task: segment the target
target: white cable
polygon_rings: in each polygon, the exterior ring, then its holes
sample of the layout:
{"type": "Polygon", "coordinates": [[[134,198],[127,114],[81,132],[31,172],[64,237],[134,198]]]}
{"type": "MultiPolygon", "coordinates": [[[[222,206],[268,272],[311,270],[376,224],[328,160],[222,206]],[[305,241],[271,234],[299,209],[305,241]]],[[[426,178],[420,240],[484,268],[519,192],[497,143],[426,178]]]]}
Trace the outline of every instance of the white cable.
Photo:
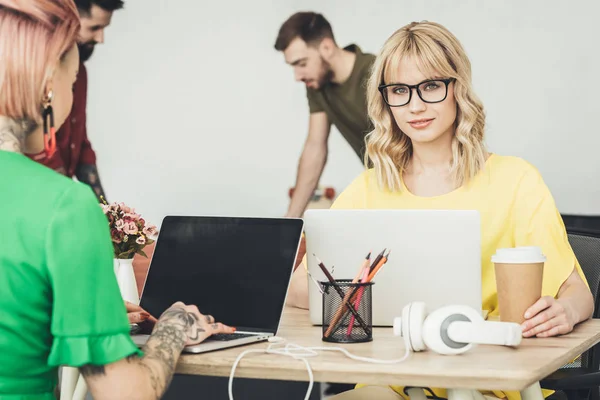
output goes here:
{"type": "Polygon", "coordinates": [[[409,346],[405,346],[405,353],[402,358],[393,360],[383,360],[357,356],[352,354],[343,348],[337,347],[304,347],[290,343],[286,344],[284,348],[278,347],[286,341],[282,338],[281,341],[270,344],[265,350],[248,350],[241,353],[237,358],[233,364],[229,378],[228,387],[229,400],[234,400],[233,395],[233,382],[235,371],[242,358],[251,353],[262,353],[282,355],[291,357],[295,359],[304,361],[309,375],[309,384],[307,392],[304,399],[308,400],[312,391],[314,380],[313,373],[307,358],[308,357],[318,356],[318,351],[340,351],[348,357],[357,361],[380,364],[394,364],[402,362],[406,360],[410,354],[409,346]]]}

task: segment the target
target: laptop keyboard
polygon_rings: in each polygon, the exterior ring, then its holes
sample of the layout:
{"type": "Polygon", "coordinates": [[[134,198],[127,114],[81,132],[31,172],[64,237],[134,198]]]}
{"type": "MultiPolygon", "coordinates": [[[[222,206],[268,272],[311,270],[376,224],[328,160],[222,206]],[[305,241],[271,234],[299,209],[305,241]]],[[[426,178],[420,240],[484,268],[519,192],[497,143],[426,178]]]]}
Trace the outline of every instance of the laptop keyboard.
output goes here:
{"type": "Polygon", "coordinates": [[[252,336],[257,336],[254,334],[237,334],[233,333],[235,334],[217,334],[213,335],[206,339],[206,340],[225,341],[235,340],[252,336]]]}

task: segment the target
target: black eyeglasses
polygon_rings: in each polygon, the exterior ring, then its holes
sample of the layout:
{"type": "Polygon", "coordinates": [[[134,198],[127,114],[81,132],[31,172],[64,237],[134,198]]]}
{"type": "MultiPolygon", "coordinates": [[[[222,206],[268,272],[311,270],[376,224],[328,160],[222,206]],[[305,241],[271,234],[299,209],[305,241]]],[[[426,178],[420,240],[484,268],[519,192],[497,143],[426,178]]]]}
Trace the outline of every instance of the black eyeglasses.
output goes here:
{"type": "Polygon", "coordinates": [[[410,103],[412,96],[413,89],[415,89],[421,100],[426,103],[439,103],[446,99],[448,91],[448,86],[455,78],[448,78],[446,79],[434,79],[424,81],[415,85],[409,85],[397,83],[385,84],[380,85],[378,88],[387,105],[391,107],[398,107],[406,105],[410,103]]]}

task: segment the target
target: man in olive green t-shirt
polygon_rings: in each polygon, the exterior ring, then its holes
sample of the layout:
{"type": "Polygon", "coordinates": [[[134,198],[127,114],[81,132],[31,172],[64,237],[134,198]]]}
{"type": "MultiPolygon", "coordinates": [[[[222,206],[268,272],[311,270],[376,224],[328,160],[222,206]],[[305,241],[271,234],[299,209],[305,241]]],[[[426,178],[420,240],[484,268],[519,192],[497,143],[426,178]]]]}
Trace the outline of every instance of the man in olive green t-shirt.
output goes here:
{"type": "Polygon", "coordinates": [[[362,162],[365,149],[364,137],[372,128],[367,112],[366,85],[371,66],[375,59],[375,55],[363,53],[358,46],[352,45],[342,48],[337,46],[329,22],[320,14],[309,12],[300,12],[293,15],[281,26],[274,49],[283,52],[286,62],[294,68],[295,79],[306,84],[310,115],[308,136],[299,162],[296,185],[286,216],[291,217],[301,217],[318,184],[327,159],[330,128],[332,122],[350,145],[362,162]]]}

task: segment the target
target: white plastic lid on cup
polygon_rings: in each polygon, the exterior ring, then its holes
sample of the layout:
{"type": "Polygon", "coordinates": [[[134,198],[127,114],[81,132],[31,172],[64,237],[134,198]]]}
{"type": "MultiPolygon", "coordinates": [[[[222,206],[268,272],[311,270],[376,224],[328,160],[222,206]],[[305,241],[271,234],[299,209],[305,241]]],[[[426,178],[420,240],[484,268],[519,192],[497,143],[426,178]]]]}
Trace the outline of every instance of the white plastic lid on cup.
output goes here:
{"type": "Polygon", "coordinates": [[[491,262],[495,263],[516,264],[538,263],[547,261],[540,247],[532,246],[524,246],[521,247],[497,249],[496,254],[492,256],[491,262]]]}

